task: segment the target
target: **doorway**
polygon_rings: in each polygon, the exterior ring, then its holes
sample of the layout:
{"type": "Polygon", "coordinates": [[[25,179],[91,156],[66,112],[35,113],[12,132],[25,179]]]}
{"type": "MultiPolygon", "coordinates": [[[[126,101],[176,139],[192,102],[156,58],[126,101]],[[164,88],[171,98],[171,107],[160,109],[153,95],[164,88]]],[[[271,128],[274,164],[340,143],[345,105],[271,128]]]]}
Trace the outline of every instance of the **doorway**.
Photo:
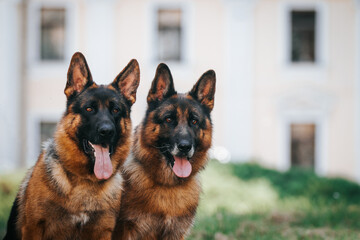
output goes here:
{"type": "Polygon", "coordinates": [[[291,162],[291,166],[301,167],[314,169],[315,165],[315,160],[316,126],[315,124],[310,123],[308,124],[290,124],[290,144],[291,162]]]}

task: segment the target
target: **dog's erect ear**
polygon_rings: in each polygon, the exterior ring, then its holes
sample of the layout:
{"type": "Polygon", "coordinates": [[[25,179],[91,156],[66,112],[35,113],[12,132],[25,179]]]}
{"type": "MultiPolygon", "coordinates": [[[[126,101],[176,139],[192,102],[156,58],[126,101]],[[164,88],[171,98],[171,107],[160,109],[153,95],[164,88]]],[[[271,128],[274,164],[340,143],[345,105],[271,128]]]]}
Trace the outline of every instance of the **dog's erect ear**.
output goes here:
{"type": "Polygon", "coordinates": [[[72,96],[76,95],[83,91],[86,88],[92,85],[93,83],[92,76],[85,58],[83,54],[79,52],[76,52],[72,57],[68,71],[67,76],[67,83],[64,92],[68,99],[72,96]]]}
{"type": "Polygon", "coordinates": [[[213,70],[209,70],[203,74],[197,82],[189,93],[189,95],[190,95],[197,100],[211,111],[213,109],[214,105],[214,97],[216,86],[216,75],[214,71],[213,70]]]}
{"type": "Polygon", "coordinates": [[[139,65],[136,59],[132,59],[128,64],[115,79],[111,85],[119,91],[120,91],[123,96],[127,99],[130,104],[131,105],[135,103],[136,99],[136,95],[137,89],[139,85],[140,79],[140,72],[139,65]]]}
{"type": "Polygon", "coordinates": [[[163,63],[162,63],[158,65],[155,76],[148,94],[147,99],[148,104],[152,103],[156,103],[160,102],[164,99],[176,94],[176,92],[174,88],[174,85],[171,73],[167,65],[163,63]]]}

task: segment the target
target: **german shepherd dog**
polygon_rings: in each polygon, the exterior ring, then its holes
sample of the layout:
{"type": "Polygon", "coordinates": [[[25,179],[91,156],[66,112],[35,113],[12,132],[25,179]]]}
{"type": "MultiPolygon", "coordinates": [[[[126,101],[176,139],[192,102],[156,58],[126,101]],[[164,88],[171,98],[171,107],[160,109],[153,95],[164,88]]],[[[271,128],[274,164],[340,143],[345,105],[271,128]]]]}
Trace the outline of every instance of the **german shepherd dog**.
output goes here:
{"type": "Polygon", "coordinates": [[[145,117],[141,124],[136,128],[131,155],[124,165],[124,177],[125,181],[120,213],[117,222],[113,239],[184,239],[189,232],[194,220],[201,190],[198,174],[205,166],[207,162],[207,152],[211,145],[212,139],[212,125],[210,114],[214,105],[215,84],[216,79],[214,70],[210,70],[203,74],[194,86],[191,91],[185,94],[179,94],[175,91],[171,72],[165,64],[159,64],[152,85],[147,97],[148,107],[145,117]]]}
{"type": "Polygon", "coordinates": [[[67,109],[58,125],[53,139],[46,144],[35,166],[30,170],[23,181],[14,203],[8,224],[8,234],[4,239],[110,239],[115,226],[117,213],[120,207],[123,178],[118,170],[128,155],[131,144],[131,125],[130,114],[131,106],[135,101],[140,75],[137,60],[132,60],[110,85],[97,85],[93,80],[86,60],[82,54],[78,52],[73,55],[68,71],[65,92],[67,99],[67,109]]]}

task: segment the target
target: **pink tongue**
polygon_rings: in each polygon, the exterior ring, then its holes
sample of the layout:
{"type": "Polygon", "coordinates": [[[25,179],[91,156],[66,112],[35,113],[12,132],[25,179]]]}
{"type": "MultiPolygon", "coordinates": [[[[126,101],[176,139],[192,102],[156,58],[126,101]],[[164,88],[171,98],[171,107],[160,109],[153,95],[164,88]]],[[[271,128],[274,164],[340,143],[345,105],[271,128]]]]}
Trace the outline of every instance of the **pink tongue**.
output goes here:
{"type": "Polygon", "coordinates": [[[109,153],[109,147],[104,148],[100,145],[91,144],[95,151],[95,163],[94,170],[95,176],[99,179],[107,179],[112,175],[113,171],[109,153]]]}
{"type": "Polygon", "coordinates": [[[190,163],[186,158],[182,158],[174,156],[175,161],[174,164],[173,168],[172,168],[174,173],[179,177],[184,178],[188,177],[191,173],[192,171],[192,167],[190,163]]]}

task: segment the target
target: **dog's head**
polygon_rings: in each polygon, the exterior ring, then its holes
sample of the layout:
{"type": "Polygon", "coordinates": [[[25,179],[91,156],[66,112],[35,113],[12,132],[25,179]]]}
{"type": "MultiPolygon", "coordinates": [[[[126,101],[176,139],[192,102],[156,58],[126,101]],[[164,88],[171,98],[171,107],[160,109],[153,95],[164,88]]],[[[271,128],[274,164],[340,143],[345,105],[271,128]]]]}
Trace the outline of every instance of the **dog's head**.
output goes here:
{"type": "Polygon", "coordinates": [[[180,179],[185,179],[199,171],[206,164],[207,152],[211,145],[212,129],[212,125],[210,115],[214,105],[215,84],[216,80],[214,71],[210,70],[203,74],[193,87],[191,91],[185,94],[178,94],[175,90],[171,73],[168,67],[164,64],[160,64],[157,69],[156,74],[147,98],[148,108],[145,119],[142,125],[142,143],[156,155],[160,157],[162,166],[171,170],[171,175],[180,179]]]}
{"type": "MultiPolygon", "coordinates": [[[[130,113],[131,107],[136,99],[136,91],[139,84],[139,67],[136,60],[131,60],[121,73],[120,73],[110,85],[97,85],[93,80],[88,65],[84,56],[80,53],[75,53],[72,57],[67,76],[67,83],[64,91],[67,98],[67,111],[64,116],[60,125],[70,139],[67,139],[62,135],[64,141],[74,141],[82,153],[86,156],[89,161],[87,162],[88,168],[99,179],[107,179],[114,173],[113,169],[118,167],[119,161],[125,158],[129,149],[131,128],[130,113]]],[[[75,160],[78,156],[73,156],[75,160]]]]}

